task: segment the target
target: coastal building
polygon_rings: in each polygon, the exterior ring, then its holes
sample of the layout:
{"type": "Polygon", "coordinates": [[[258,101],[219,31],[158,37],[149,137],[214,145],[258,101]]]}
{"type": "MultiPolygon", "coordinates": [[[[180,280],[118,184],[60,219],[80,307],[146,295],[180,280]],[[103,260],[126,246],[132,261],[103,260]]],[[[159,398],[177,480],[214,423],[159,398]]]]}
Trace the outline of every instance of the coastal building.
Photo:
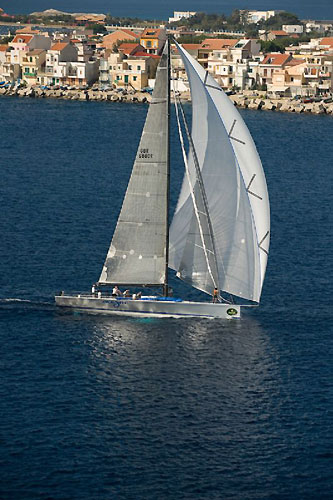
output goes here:
{"type": "Polygon", "coordinates": [[[276,97],[302,95],[307,95],[304,86],[306,82],[304,75],[304,60],[291,59],[284,68],[278,69],[275,70],[272,75],[271,82],[267,84],[267,94],[276,97]]]}
{"type": "Polygon", "coordinates": [[[102,14],[82,14],[75,16],[75,22],[78,24],[94,23],[97,24],[104,24],[106,17],[106,15],[102,14]]]}
{"type": "Polygon", "coordinates": [[[143,31],[140,37],[140,43],[145,49],[147,53],[157,55],[161,54],[163,48],[167,37],[165,28],[161,28],[155,29],[148,28],[143,31]]]}
{"type": "Polygon", "coordinates": [[[169,17],[169,18],[168,22],[171,23],[180,21],[182,19],[189,19],[189,18],[194,16],[198,12],[190,11],[174,11],[174,13],[173,17],[169,17]]]}
{"type": "Polygon", "coordinates": [[[0,75],[1,81],[12,82],[16,81],[21,75],[21,65],[18,63],[12,63],[11,56],[12,47],[7,46],[6,50],[2,49],[0,53],[4,61],[1,65],[0,70],[0,75]]]}
{"type": "Polygon", "coordinates": [[[69,62],[63,62],[59,64],[65,68],[63,72],[65,76],[62,79],[60,83],[66,85],[79,87],[84,86],[90,86],[98,80],[99,74],[99,61],[73,61],[69,62]]]}
{"type": "Polygon", "coordinates": [[[222,48],[213,50],[211,55],[207,61],[207,69],[217,80],[224,89],[236,88],[242,89],[251,88],[256,81],[256,73],[253,72],[253,67],[250,67],[250,61],[259,56],[260,50],[260,44],[258,40],[254,39],[242,39],[240,40],[234,40],[235,43],[222,48]]]}
{"type": "Polygon", "coordinates": [[[68,65],[66,63],[76,62],[77,58],[78,50],[73,44],[65,42],[57,42],[48,50],[46,56],[45,71],[45,75],[41,76],[41,84],[51,85],[60,84],[66,79],[67,75],[66,69],[68,65]]]}
{"type": "Polygon", "coordinates": [[[6,53],[8,49],[8,45],[4,44],[0,44],[0,82],[5,81],[6,81],[5,77],[3,75],[3,66],[6,62],[6,53]]]}
{"type": "Polygon", "coordinates": [[[240,10],[240,13],[242,17],[246,22],[250,24],[255,23],[255,24],[259,22],[260,21],[265,21],[281,12],[281,10],[269,10],[265,11],[251,10],[240,10]]]}
{"type": "Polygon", "coordinates": [[[95,60],[96,50],[96,42],[94,41],[83,40],[75,39],[71,39],[70,41],[72,45],[74,45],[77,50],[77,60],[81,62],[86,62],[90,61],[95,60]]]}
{"type": "Polygon", "coordinates": [[[38,78],[40,74],[44,72],[45,68],[46,54],[47,51],[43,49],[34,49],[28,52],[27,52],[23,59],[22,66],[22,80],[26,81],[28,85],[34,85],[39,83],[38,78]]]}
{"type": "Polygon", "coordinates": [[[51,45],[51,37],[35,34],[17,34],[13,39],[8,45],[11,47],[11,64],[17,64],[22,65],[24,57],[28,51],[35,49],[43,49],[48,50],[51,45]]]}
{"type": "Polygon", "coordinates": [[[303,21],[305,24],[305,32],[307,33],[316,32],[324,35],[326,33],[333,33],[333,20],[306,20],[308,21],[303,21]]]}
{"type": "Polygon", "coordinates": [[[326,54],[333,54],[333,37],[325,37],[320,40],[318,48],[326,54]]]}
{"type": "Polygon", "coordinates": [[[284,69],[287,64],[292,58],[291,54],[271,53],[265,56],[264,60],[260,63],[259,68],[259,77],[261,85],[267,85],[272,84],[272,80],[273,74],[276,70],[284,69]]]}
{"type": "Polygon", "coordinates": [[[109,34],[104,36],[102,42],[101,41],[101,46],[106,49],[113,49],[116,44],[122,41],[136,41],[140,38],[139,34],[138,34],[131,30],[125,28],[121,28],[121,29],[115,31],[109,34]]]}
{"type": "Polygon", "coordinates": [[[126,56],[124,53],[119,52],[117,53],[109,53],[107,59],[103,58],[100,62],[100,76],[99,81],[102,86],[110,86],[118,88],[125,88],[129,87],[136,90],[140,90],[148,86],[148,80],[155,77],[157,67],[159,60],[159,56],[158,56],[144,52],[137,52],[133,55],[126,56]]]}
{"type": "Polygon", "coordinates": [[[283,30],[271,30],[267,31],[263,30],[260,30],[259,33],[259,38],[264,41],[271,41],[277,39],[285,38],[285,37],[289,36],[287,32],[283,30]]]}
{"type": "Polygon", "coordinates": [[[315,55],[311,56],[305,56],[306,61],[304,65],[304,75],[307,85],[312,89],[312,93],[324,93],[333,91],[333,56],[329,57],[325,55],[315,55]]]}
{"type": "MultiPolygon", "coordinates": [[[[208,60],[224,59],[226,60],[228,56],[230,48],[236,45],[238,41],[237,39],[218,39],[208,38],[203,40],[199,49],[198,50],[198,62],[206,69],[208,69],[208,60]],[[213,52],[215,54],[213,57],[213,52]]],[[[210,66],[212,73],[215,73],[214,65],[212,62],[210,66]]]]}
{"type": "Polygon", "coordinates": [[[300,24],[298,25],[282,25],[282,29],[287,35],[294,34],[302,34],[304,30],[304,26],[300,24]]]}
{"type": "Polygon", "coordinates": [[[125,43],[121,43],[118,47],[118,52],[128,57],[134,55],[139,52],[145,52],[145,50],[143,46],[139,43],[135,42],[123,42],[125,43]]]}

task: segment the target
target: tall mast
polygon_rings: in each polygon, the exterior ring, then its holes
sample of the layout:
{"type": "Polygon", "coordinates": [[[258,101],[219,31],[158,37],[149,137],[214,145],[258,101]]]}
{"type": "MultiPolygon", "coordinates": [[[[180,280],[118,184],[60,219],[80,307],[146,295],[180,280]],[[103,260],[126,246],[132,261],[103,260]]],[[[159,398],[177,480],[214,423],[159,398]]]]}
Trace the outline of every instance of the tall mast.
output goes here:
{"type": "Polygon", "coordinates": [[[171,77],[170,58],[170,41],[171,37],[167,36],[167,76],[167,188],[166,219],[166,229],[165,264],[165,276],[163,290],[164,295],[168,296],[169,285],[168,284],[168,275],[169,253],[169,211],[170,189],[170,106],[170,81],[171,77]]]}

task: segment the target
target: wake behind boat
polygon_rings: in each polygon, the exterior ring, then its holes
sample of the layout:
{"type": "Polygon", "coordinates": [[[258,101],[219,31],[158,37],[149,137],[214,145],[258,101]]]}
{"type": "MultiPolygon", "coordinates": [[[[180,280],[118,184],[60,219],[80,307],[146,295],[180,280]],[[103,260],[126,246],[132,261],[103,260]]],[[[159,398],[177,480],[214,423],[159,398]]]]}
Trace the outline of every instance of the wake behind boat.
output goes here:
{"type": "Polygon", "coordinates": [[[243,120],[229,99],[209,73],[176,42],[189,79],[192,99],[192,131],[188,126],[183,108],[176,95],[174,96],[177,121],[185,168],[184,178],[173,220],[169,228],[170,151],[169,146],[170,110],[170,80],[171,74],[169,41],[167,41],[157,71],[155,86],[132,172],[111,244],[97,285],[99,292],[78,295],[62,294],[55,297],[56,305],[93,313],[151,316],[234,318],[240,317],[241,305],[234,303],[236,296],[243,305],[255,305],[259,303],[266,268],[269,244],[269,205],[265,177],[255,145],[243,120]],[[208,302],[194,302],[169,297],[168,268],[175,270],[177,277],[212,297],[208,302]],[[136,298],[107,296],[107,289],[116,285],[130,287],[163,287],[163,297],[152,295],[136,298]]]}

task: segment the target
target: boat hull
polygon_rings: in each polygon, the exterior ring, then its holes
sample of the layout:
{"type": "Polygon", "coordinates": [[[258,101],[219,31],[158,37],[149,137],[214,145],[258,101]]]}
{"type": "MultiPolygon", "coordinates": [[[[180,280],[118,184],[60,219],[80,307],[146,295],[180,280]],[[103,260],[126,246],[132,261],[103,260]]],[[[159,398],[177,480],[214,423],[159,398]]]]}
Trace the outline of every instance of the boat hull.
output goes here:
{"type": "Polygon", "coordinates": [[[102,314],[121,315],[151,317],[190,317],[213,318],[236,319],[240,317],[240,312],[241,306],[227,304],[198,302],[165,300],[154,300],[154,298],[148,298],[135,300],[124,298],[102,297],[98,297],[91,295],[59,295],[55,297],[56,305],[62,307],[92,314],[102,314]]]}

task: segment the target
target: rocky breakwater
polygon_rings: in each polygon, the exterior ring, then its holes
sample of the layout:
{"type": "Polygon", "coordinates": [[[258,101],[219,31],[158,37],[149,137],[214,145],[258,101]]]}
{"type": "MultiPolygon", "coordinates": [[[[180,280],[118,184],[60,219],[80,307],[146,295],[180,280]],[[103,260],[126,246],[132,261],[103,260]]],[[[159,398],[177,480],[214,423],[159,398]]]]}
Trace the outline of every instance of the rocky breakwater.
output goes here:
{"type": "MultiPolygon", "coordinates": [[[[49,98],[86,101],[132,102],[142,103],[151,102],[151,93],[138,91],[132,89],[112,90],[100,90],[96,88],[91,88],[87,90],[74,89],[48,88],[44,88],[37,86],[29,86],[21,88],[10,88],[0,87],[0,95],[25,97],[34,98],[49,98]]],[[[269,98],[265,95],[255,94],[244,91],[244,93],[229,96],[234,105],[241,108],[246,108],[256,110],[264,110],[286,112],[304,113],[325,114],[333,115],[333,102],[326,102],[328,99],[317,102],[304,103],[300,100],[296,100],[288,98],[269,98]]],[[[180,101],[191,101],[190,91],[179,93],[180,101]]]]}
{"type": "Polygon", "coordinates": [[[150,102],[151,98],[150,93],[132,90],[121,90],[123,91],[111,90],[106,91],[91,89],[87,90],[51,88],[31,87],[25,87],[23,88],[0,88],[0,95],[25,97],[34,98],[49,98],[73,100],[88,101],[132,102],[136,102],[141,103],[150,102]]]}
{"type": "Polygon", "coordinates": [[[318,102],[305,103],[299,100],[295,100],[287,98],[274,99],[265,97],[255,96],[250,96],[242,94],[238,94],[234,95],[231,95],[230,98],[236,107],[258,110],[264,110],[286,112],[304,113],[323,114],[328,114],[333,115],[333,102],[325,102],[324,99],[318,102]]]}

